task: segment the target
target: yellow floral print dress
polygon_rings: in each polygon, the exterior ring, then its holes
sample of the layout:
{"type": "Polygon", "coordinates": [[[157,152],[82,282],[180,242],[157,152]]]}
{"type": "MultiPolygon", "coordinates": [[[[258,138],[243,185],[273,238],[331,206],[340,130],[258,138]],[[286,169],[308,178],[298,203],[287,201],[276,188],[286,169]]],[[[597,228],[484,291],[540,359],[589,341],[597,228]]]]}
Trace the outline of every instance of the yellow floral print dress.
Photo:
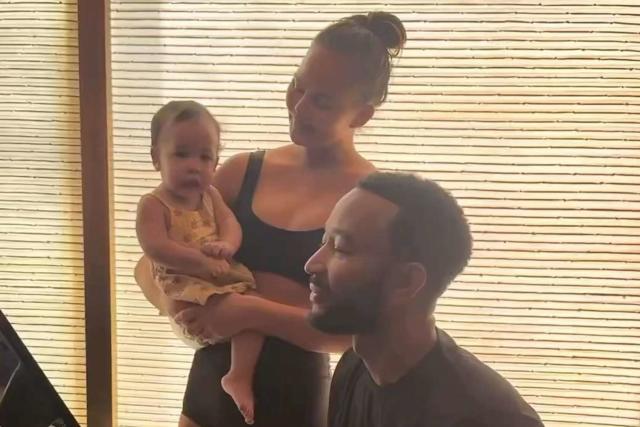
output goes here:
{"type": "MultiPolygon", "coordinates": [[[[255,288],[255,281],[250,271],[243,264],[232,262],[231,267],[226,274],[207,280],[177,272],[159,263],[153,262],[153,276],[157,284],[169,298],[204,305],[210,296],[218,294],[233,293],[242,293],[255,288]]],[[[159,191],[155,190],[144,197],[153,197],[159,200],[170,212],[170,223],[168,234],[170,239],[198,250],[207,242],[217,241],[218,237],[213,202],[208,191],[204,192],[201,207],[192,211],[177,208],[173,206],[163,197],[159,191]]]]}

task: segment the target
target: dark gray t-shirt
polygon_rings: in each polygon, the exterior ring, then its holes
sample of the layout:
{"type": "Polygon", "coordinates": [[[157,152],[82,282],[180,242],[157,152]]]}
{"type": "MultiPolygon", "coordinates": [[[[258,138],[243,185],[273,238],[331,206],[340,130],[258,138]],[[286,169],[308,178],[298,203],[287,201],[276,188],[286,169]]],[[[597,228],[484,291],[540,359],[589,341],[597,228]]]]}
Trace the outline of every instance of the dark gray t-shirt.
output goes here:
{"type": "Polygon", "coordinates": [[[360,357],[351,350],[344,354],[337,366],[332,380],[329,409],[329,427],[544,427],[538,415],[506,380],[467,351],[461,348],[443,330],[438,330],[438,343],[416,366],[397,382],[380,387],[374,382],[360,357]]]}

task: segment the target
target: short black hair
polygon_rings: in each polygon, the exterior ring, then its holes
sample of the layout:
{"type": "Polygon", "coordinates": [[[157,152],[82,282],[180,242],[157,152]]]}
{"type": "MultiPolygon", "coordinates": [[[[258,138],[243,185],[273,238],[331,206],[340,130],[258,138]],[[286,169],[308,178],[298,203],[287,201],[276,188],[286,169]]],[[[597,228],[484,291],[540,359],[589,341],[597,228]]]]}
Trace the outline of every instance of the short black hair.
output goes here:
{"type": "Polygon", "coordinates": [[[444,292],[450,283],[465,267],[470,259],[472,247],[472,239],[468,223],[463,211],[453,196],[433,181],[410,174],[394,173],[373,173],[359,182],[358,188],[371,192],[397,205],[399,209],[391,223],[389,231],[392,250],[404,261],[421,263],[427,271],[427,286],[438,296],[444,292]]]}

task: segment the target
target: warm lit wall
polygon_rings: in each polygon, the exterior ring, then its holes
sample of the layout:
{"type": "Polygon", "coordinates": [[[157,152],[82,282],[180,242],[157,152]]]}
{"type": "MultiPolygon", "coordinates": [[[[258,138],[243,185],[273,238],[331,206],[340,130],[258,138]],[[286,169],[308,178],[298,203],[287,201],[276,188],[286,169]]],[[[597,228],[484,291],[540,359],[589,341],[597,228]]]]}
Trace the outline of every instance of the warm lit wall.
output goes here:
{"type": "Polygon", "coordinates": [[[640,20],[635,0],[511,1],[483,0],[353,2],[281,1],[258,2],[134,1],[112,1],[112,39],[118,328],[119,416],[121,425],[175,425],[190,360],[190,351],[181,345],[132,283],[132,268],[140,253],[134,234],[135,202],[159,181],[149,162],[149,121],[153,112],[167,100],[191,98],[205,102],[223,123],[224,157],[240,151],[272,147],[288,142],[284,91],[312,36],[331,20],[356,12],[381,9],[395,12],[405,21],[410,40],[395,72],[389,100],[358,138],[358,149],[381,168],[416,172],[439,181],[459,198],[471,221],[476,242],[473,262],[441,301],[437,319],[458,341],[503,373],[539,411],[548,426],[637,426],[640,419],[640,304],[638,235],[640,199],[637,189],[639,164],[640,20]]]}
{"type": "Polygon", "coordinates": [[[11,321],[49,378],[79,421],[84,424],[86,420],[81,190],[78,90],[77,9],[76,0],[34,1],[13,0],[0,2],[0,308],[11,321]]]}

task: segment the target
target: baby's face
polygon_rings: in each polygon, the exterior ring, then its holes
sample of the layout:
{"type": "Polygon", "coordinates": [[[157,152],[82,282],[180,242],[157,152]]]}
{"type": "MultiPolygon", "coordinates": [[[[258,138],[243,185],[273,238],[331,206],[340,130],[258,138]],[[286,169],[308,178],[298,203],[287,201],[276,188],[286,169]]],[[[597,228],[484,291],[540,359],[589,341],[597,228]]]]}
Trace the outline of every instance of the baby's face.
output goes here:
{"type": "Polygon", "coordinates": [[[190,199],[195,196],[200,197],[207,187],[212,184],[213,174],[218,162],[219,136],[218,129],[210,119],[204,116],[200,116],[195,118],[170,124],[161,132],[158,143],[157,167],[161,174],[163,184],[174,196],[185,199],[190,199]]]}

